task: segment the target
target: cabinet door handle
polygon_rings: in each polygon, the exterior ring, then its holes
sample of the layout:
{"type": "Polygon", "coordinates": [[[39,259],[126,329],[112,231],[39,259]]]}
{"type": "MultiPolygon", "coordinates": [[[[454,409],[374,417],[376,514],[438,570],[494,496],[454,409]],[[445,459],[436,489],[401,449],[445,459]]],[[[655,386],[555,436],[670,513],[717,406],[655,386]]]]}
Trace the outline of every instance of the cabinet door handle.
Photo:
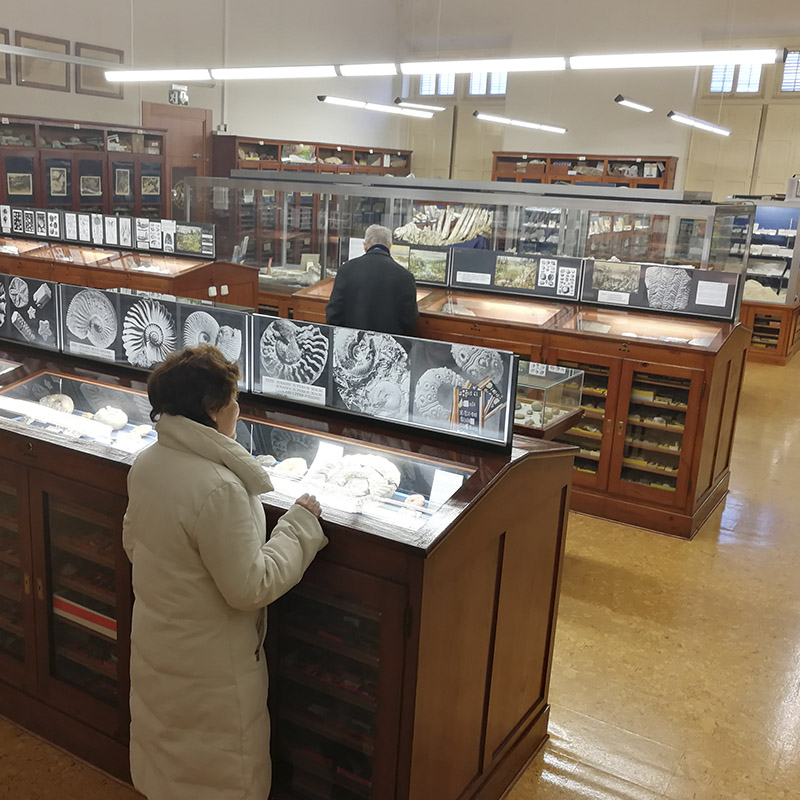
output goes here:
{"type": "Polygon", "coordinates": [[[43,601],[45,598],[43,582],[41,578],[36,578],[36,587],[37,595],[38,599],[43,601]]]}
{"type": "Polygon", "coordinates": [[[624,426],[625,422],[624,420],[620,420],[617,424],[617,435],[622,435],[624,432],[624,426]]]}
{"type": "Polygon", "coordinates": [[[31,592],[31,579],[29,574],[25,573],[23,575],[23,581],[24,591],[25,595],[30,596],[31,592]]]}

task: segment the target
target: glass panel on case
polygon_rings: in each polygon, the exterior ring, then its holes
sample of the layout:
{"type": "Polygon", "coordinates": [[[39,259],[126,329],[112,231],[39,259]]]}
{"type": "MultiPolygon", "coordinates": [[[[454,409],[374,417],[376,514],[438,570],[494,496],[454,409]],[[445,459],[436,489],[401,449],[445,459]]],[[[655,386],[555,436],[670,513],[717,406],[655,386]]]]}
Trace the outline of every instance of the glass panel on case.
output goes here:
{"type": "Polygon", "coordinates": [[[372,797],[373,759],[377,729],[377,694],[381,616],[379,611],[302,587],[285,597],[280,608],[278,664],[282,687],[277,713],[281,721],[277,742],[276,786],[291,790],[293,796],[313,798],[324,797],[345,800],[372,797]]]}
{"type": "Polygon", "coordinates": [[[425,308],[425,311],[457,316],[474,317],[507,322],[519,322],[543,326],[553,321],[559,316],[570,312],[564,306],[539,302],[533,303],[529,301],[464,293],[448,292],[445,298],[436,300],[425,308]]]}
{"type": "Polygon", "coordinates": [[[117,454],[138,452],[153,443],[156,438],[149,416],[151,407],[145,394],[69,377],[50,372],[44,372],[0,392],[0,419],[13,420],[26,426],[29,431],[41,432],[45,438],[55,437],[59,441],[73,442],[82,450],[100,452],[110,450],[117,454]]]}
{"type": "Polygon", "coordinates": [[[583,374],[580,370],[528,361],[520,360],[518,370],[517,392],[515,410],[515,424],[542,430],[558,423],[562,418],[579,410],[581,406],[581,393],[583,382],[583,374]]]}
{"type": "Polygon", "coordinates": [[[670,492],[676,489],[689,394],[690,380],[644,372],[634,372],[630,397],[621,476],[623,481],[635,483],[670,492]]]}
{"type": "Polygon", "coordinates": [[[118,532],[111,516],[46,493],[46,521],[51,591],[53,648],[51,655],[51,671],[54,676],[112,705],[117,703],[117,683],[115,543],[118,532]]]}
{"type": "Polygon", "coordinates": [[[4,359],[0,359],[0,375],[4,374],[17,368],[22,365],[18,362],[10,361],[4,359]]]}
{"type": "Polygon", "coordinates": [[[418,529],[453,494],[472,473],[472,469],[436,459],[407,455],[361,444],[351,440],[317,435],[302,430],[240,419],[237,426],[237,440],[252,453],[268,473],[276,491],[292,500],[306,492],[316,494],[324,506],[349,513],[378,518],[407,529],[418,529]]]}
{"type": "Polygon", "coordinates": [[[20,661],[24,660],[24,654],[22,592],[22,579],[18,523],[18,498],[16,488],[8,482],[0,480],[0,653],[10,656],[20,661]]]}

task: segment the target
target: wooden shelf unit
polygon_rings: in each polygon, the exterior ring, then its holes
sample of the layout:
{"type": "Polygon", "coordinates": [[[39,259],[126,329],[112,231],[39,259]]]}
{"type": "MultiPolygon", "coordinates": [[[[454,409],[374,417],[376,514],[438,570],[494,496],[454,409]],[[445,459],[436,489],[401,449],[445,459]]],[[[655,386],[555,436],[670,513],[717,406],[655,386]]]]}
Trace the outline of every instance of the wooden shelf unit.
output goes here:
{"type": "Polygon", "coordinates": [[[166,131],[112,124],[9,115],[3,115],[0,124],[0,203],[31,207],[145,217],[156,219],[165,217],[167,187],[164,168],[166,131]],[[20,192],[28,184],[25,175],[30,175],[30,193],[20,192]]]}
{"type": "Polygon", "coordinates": [[[580,154],[536,153],[516,151],[493,151],[493,161],[492,180],[502,182],[553,184],[609,184],[634,188],[671,189],[674,184],[677,156],[663,156],[587,155],[580,154]],[[644,177],[645,164],[661,163],[665,169],[656,177],[644,177]],[[619,166],[637,170],[637,175],[628,176],[615,171],[619,166]],[[579,170],[587,166],[595,167],[601,171],[596,174],[578,174],[579,170]]]}
{"type": "Polygon", "coordinates": [[[789,305],[751,301],[742,301],[740,317],[743,324],[753,331],[751,346],[748,352],[749,361],[785,366],[800,349],[800,303],[789,305]]]}

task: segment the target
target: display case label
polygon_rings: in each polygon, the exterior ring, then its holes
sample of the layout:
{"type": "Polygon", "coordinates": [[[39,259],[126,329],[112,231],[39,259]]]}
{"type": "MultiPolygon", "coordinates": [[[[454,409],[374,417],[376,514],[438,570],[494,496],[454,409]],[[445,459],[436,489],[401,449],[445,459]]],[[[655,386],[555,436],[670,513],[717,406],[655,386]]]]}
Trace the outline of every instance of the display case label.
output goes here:
{"type": "Polygon", "coordinates": [[[315,386],[268,377],[262,377],[262,393],[300,402],[324,406],[326,402],[326,388],[322,386],[315,386]]]}
{"type": "Polygon", "coordinates": [[[69,343],[69,349],[71,353],[88,356],[106,361],[115,362],[115,354],[113,350],[100,348],[84,342],[77,342],[73,341],[69,343]]]}
{"type": "Polygon", "coordinates": [[[726,308],[729,287],[727,284],[698,280],[695,304],[715,307],[726,308]]]}
{"type": "Polygon", "coordinates": [[[622,292],[606,290],[598,290],[597,296],[598,302],[604,302],[616,304],[628,305],[630,301],[630,294],[626,292],[622,292]]]}
{"type": "Polygon", "coordinates": [[[483,285],[491,285],[491,275],[487,273],[481,273],[462,271],[458,271],[456,277],[457,281],[461,283],[467,283],[483,285]]]}

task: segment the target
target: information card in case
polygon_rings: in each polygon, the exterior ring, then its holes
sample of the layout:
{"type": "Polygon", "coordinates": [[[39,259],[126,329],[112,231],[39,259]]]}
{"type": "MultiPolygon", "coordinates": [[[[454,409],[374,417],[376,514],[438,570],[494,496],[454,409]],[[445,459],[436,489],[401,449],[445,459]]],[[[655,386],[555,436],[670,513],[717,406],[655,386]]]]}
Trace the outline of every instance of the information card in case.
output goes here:
{"type": "Polygon", "coordinates": [[[686,266],[597,260],[587,259],[581,299],[585,303],[618,306],[672,315],[682,315],[707,318],[729,322],[735,321],[738,316],[740,301],[740,277],[737,273],[712,270],[701,270],[686,266]]]}
{"type": "Polygon", "coordinates": [[[58,283],[19,276],[0,275],[0,338],[32,345],[51,350],[59,350],[58,293],[58,283]]]}
{"type": "Polygon", "coordinates": [[[522,255],[504,252],[453,247],[451,257],[452,261],[450,285],[455,288],[468,288],[507,294],[522,295],[568,301],[578,301],[583,271],[583,259],[560,256],[522,255]]]}
{"type": "Polygon", "coordinates": [[[512,353],[462,344],[454,344],[290,320],[262,315],[252,315],[252,384],[254,392],[306,404],[322,406],[348,414],[369,417],[501,445],[510,445],[516,383],[516,358],[512,353]]]}

